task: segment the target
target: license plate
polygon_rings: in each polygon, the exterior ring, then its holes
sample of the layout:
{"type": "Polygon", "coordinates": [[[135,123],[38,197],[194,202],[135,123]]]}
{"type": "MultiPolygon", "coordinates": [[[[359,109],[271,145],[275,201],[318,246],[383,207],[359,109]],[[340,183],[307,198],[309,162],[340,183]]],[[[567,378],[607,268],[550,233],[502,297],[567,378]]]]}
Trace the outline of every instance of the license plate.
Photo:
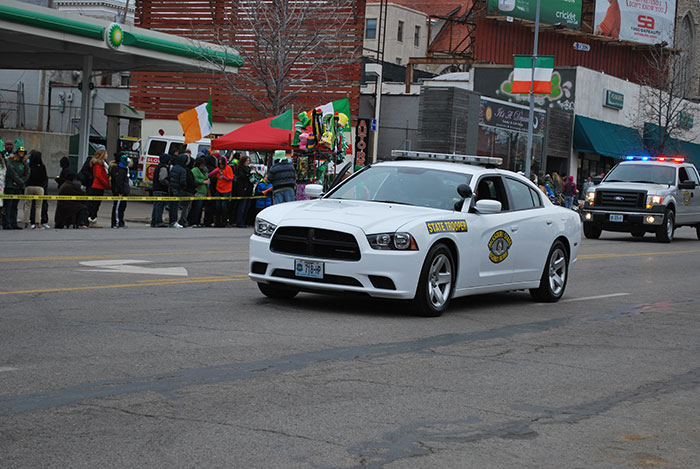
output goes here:
{"type": "Polygon", "coordinates": [[[609,220],[612,222],[623,222],[623,215],[621,214],[610,214],[609,216],[609,220]]]}
{"type": "Polygon", "coordinates": [[[324,271],[324,262],[317,262],[301,260],[295,259],[294,264],[294,271],[296,277],[303,277],[308,278],[323,279],[324,271]]]}

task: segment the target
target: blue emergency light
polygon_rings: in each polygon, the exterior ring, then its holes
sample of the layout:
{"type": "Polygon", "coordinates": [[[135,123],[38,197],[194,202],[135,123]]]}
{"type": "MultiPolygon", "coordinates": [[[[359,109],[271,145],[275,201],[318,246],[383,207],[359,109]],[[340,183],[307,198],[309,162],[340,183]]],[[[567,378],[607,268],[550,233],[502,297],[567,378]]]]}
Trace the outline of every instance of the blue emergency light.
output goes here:
{"type": "Polygon", "coordinates": [[[650,161],[671,162],[680,163],[684,162],[685,158],[680,156],[663,156],[653,157],[645,155],[639,156],[628,155],[624,158],[629,161],[650,161]]]}

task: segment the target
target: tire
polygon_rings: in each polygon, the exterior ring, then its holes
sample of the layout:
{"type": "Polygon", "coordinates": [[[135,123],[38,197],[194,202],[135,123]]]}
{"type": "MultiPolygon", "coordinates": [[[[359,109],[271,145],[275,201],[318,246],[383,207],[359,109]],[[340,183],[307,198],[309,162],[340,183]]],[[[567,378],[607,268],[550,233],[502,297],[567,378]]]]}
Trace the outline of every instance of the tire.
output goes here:
{"type": "Polygon", "coordinates": [[[453,257],[449,249],[443,244],[436,244],[429,251],[422,267],[414,300],[414,307],[417,314],[424,317],[438,317],[447,309],[454,289],[454,283],[456,275],[453,257]]]}
{"type": "Polygon", "coordinates": [[[642,238],[645,236],[646,232],[642,230],[632,230],[631,233],[632,236],[636,238],[642,238]]]}
{"type": "Polygon", "coordinates": [[[656,233],[656,241],[663,243],[669,243],[672,241],[675,228],[675,212],[671,209],[667,209],[664,214],[662,225],[657,228],[656,233]]]}
{"type": "Polygon", "coordinates": [[[556,302],[563,296],[568,279],[568,256],[567,251],[564,245],[561,241],[556,241],[551,248],[540,280],[540,286],[536,289],[530,289],[530,293],[533,299],[540,302],[556,302]]]}
{"type": "Polygon", "coordinates": [[[700,239],[700,224],[696,225],[696,234],[699,241],[700,239]]]}
{"type": "Polygon", "coordinates": [[[591,222],[584,222],[583,225],[584,236],[589,239],[598,239],[601,235],[603,229],[597,226],[591,222]]]}
{"type": "Polygon", "coordinates": [[[261,292],[266,296],[270,298],[277,299],[289,299],[293,298],[300,292],[296,289],[284,286],[274,284],[258,283],[258,287],[261,292]]]}

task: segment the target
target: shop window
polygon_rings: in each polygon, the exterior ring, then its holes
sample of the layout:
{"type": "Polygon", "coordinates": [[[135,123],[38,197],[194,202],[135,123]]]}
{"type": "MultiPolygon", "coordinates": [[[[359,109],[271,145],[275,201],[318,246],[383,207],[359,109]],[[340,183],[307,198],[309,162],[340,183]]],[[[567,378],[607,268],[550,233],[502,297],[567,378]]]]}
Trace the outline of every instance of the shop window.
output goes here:
{"type": "Polygon", "coordinates": [[[415,26],[414,37],[414,45],[415,47],[419,47],[420,45],[420,30],[421,30],[420,26],[415,26]]]}
{"type": "Polygon", "coordinates": [[[398,24],[397,37],[397,41],[399,42],[403,42],[404,24],[404,22],[403,21],[399,21],[398,24]]]}
{"type": "Polygon", "coordinates": [[[376,39],[377,35],[377,19],[375,18],[367,18],[366,20],[365,37],[367,39],[376,39]]]}
{"type": "Polygon", "coordinates": [[[397,57],[395,61],[397,65],[401,65],[402,61],[403,60],[399,57],[397,57]]]}

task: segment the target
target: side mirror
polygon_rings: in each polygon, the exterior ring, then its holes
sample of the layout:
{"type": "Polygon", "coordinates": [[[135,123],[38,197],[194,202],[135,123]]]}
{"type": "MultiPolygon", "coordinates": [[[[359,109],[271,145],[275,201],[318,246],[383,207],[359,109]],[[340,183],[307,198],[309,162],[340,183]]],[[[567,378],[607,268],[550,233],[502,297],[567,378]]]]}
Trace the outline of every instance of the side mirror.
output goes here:
{"type": "Polygon", "coordinates": [[[305,193],[310,199],[314,199],[319,198],[323,195],[323,186],[319,184],[309,184],[305,186],[305,193]]]}
{"type": "Polygon", "coordinates": [[[686,181],[679,184],[678,187],[681,190],[690,190],[695,189],[697,185],[694,181],[686,181]]]}
{"type": "Polygon", "coordinates": [[[600,176],[594,176],[592,179],[594,185],[597,185],[601,183],[603,178],[600,176]]]}
{"type": "Polygon", "coordinates": [[[501,202],[495,200],[487,199],[478,200],[475,204],[475,208],[478,213],[482,213],[486,214],[493,213],[497,213],[501,212],[502,208],[501,202]]]}
{"type": "Polygon", "coordinates": [[[466,184],[460,184],[457,189],[458,194],[463,198],[468,199],[466,198],[471,198],[473,194],[472,189],[466,184]]]}

